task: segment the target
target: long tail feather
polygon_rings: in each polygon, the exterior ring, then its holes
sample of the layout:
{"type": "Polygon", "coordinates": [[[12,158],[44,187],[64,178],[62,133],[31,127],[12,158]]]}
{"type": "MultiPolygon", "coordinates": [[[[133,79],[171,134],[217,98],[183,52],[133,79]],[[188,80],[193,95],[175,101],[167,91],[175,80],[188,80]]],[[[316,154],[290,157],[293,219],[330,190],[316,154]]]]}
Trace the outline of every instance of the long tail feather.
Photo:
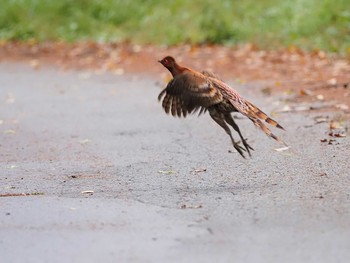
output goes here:
{"type": "Polygon", "coordinates": [[[261,129],[266,135],[272,138],[282,144],[287,145],[284,141],[272,133],[270,129],[259,119],[255,118],[249,118],[253,121],[254,125],[261,129]]]}
{"type": "Polygon", "coordinates": [[[279,123],[271,118],[266,114],[254,105],[248,101],[246,102],[249,108],[249,110],[253,112],[259,119],[263,120],[273,126],[279,128],[283,130],[285,130],[279,123]]]}

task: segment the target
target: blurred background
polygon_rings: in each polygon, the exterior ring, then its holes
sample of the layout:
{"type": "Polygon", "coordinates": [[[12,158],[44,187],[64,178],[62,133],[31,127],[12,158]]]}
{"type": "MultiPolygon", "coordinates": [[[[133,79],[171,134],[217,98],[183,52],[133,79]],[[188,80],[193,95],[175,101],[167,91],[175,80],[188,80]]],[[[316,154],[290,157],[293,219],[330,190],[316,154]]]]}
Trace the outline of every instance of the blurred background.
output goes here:
{"type": "Polygon", "coordinates": [[[261,48],[267,49],[294,46],[307,50],[320,49],[345,55],[350,54],[350,0],[297,0],[293,1],[275,0],[246,0],[242,1],[232,0],[174,0],[170,1],[150,0],[62,0],[58,1],[50,0],[0,0],[0,38],[2,42],[17,40],[24,41],[32,41],[61,40],[71,42],[86,40],[91,40],[103,43],[108,42],[129,42],[139,44],[175,45],[184,43],[193,44],[217,44],[234,45],[244,43],[251,43],[261,48]]]}

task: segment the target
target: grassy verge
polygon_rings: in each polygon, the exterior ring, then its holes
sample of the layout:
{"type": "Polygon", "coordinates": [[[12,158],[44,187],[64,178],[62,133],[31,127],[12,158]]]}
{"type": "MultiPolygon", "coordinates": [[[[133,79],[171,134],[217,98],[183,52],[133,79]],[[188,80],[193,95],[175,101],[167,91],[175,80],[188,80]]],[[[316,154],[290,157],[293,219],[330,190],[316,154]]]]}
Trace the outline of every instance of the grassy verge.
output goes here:
{"type": "Polygon", "coordinates": [[[252,42],[263,48],[277,47],[294,45],[307,49],[313,49],[318,48],[342,53],[349,52],[350,46],[350,0],[296,0],[292,1],[280,0],[246,0],[242,1],[226,0],[174,0],[170,1],[150,0],[58,0],[0,0],[0,39],[9,40],[22,40],[35,39],[39,41],[50,40],[58,40],[73,41],[89,39],[103,42],[110,41],[129,41],[137,43],[176,44],[185,42],[192,43],[206,43],[235,44],[245,42],[252,42]]]}

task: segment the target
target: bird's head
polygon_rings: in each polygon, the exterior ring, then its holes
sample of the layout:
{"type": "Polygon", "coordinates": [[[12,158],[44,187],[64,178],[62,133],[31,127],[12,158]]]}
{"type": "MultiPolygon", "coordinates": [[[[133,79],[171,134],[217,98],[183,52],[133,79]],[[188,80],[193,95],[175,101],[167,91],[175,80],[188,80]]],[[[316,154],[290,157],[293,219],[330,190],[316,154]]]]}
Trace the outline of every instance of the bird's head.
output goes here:
{"type": "Polygon", "coordinates": [[[165,67],[168,69],[171,69],[175,67],[176,66],[176,62],[174,58],[170,56],[167,56],[165,57],[161,60],[157,61],[160,63],[165,67]]]}

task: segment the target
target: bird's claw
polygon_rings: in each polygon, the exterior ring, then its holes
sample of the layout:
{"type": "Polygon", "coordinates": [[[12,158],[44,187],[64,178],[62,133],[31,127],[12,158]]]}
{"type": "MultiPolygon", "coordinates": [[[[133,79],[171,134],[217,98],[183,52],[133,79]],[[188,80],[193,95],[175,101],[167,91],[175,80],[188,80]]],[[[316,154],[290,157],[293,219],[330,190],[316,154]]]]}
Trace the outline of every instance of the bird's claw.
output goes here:
{"type": "MultiPolygon", "coordinates": [[[[246,151],[246,149],[245,149],[239,145],[240,141],[236,142],[234,142],[233,145],[234,147],[243,158],[245,158],[243,151],[246,151]]],[[[250,156],[249,149],[248,151],[248,152],[250,156]]]]}
{"type": "Polygon", "coordinates": [[[250,157],[251,155],[250,150],[254,150],[253,151],[255,150],[245,141],[247,140],[243,140],[243,144],[245,148],[249,155],[250,157]]]}

